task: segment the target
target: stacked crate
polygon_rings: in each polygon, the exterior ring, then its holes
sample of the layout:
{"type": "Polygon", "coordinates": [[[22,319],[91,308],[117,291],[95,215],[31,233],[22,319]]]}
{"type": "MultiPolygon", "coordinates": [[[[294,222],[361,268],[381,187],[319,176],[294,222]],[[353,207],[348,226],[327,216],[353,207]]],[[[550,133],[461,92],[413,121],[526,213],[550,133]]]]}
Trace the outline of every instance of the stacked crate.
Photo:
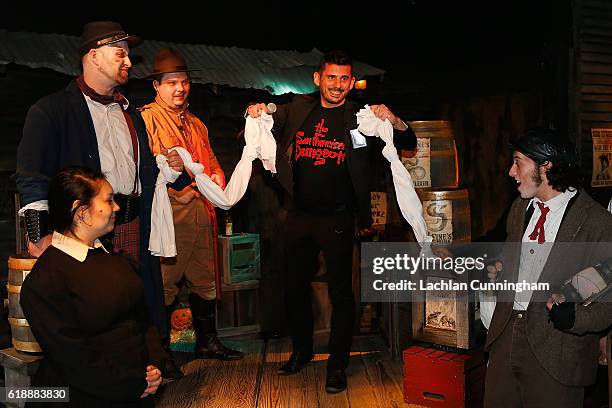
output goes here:
{"type": "Polygon", "coordinates": [[[221,301],[217,303],[217,326],[220,336],[224,337],[259,332],[260,328],[259,303],[260,254],[259,245],[259,235],[250,233],[239,233],[228,236],[219,236],[219,249],[221,273],[223,281],[221,301]]]}
{"type": "Polygon", "coordinates": [[[404,351],[403,355],[404,369],[404,398],[407,403],[423,405],[428,407],[455,408],[482,407],[484,395],[484,385],[486,370],[486,362],[482,351],[461,354],[417,346],[413,346],[404,351]]]}

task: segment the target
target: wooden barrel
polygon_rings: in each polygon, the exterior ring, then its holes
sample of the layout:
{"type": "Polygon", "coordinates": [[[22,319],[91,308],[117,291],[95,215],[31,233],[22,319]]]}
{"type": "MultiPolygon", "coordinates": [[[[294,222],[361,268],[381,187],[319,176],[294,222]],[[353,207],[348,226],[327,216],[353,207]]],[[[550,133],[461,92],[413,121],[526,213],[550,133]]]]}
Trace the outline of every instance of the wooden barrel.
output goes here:
{"type": "Polygon", "coordinates": [[[33,353],[39,353],[43,351],[33,335],[24,314],[20,304],[20,297],[21,289],[24,279],[33,267],[37,259],[27,254],[20,254],[9,257],[8,264],[8,283],[9,317],[8,319],[11,326],[12,336],[12,343],[16,350],[33,353]]]}
{"type": "Polygon", "coordinates": [[[428,232],[433,238],[435,243],[467,242],[471,242],[471,225],[470,208],[467,189],[459,189],[455,190],[416,190],[422,202],[425,221],[427,225],[428,232]]]}
{"type": "Polygon", "coordinates": [[[435,189],[446,188],[459,188],[459,178],[457,154],[453,130],[451,121],[439,121],[415,121],[409,122],[417,137],[417,149],[413,151],[401,151],[401,160],[410,172],[416,188],[431,188],[435,189]]]}

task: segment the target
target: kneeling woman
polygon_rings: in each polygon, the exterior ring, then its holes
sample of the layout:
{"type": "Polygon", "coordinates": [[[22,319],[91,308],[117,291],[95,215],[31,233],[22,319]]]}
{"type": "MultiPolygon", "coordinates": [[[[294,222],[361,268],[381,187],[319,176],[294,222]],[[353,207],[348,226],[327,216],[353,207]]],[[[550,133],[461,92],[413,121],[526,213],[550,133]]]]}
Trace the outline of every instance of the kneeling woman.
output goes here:
{"type": "Polygon", "coordinates": [[[115,213],[120,208],[113,200],[113,190],[102,174],[78,166],[61,170],[51,182],[48,196],[51,222],[54,228],[51,246],[41,256],[24,282],[21,293],[21,305],[34,335],[46,354],[31,384],[36,387],[69,387],[70,407],[153,407],[151,395],[155,393],[162,381],[160,370],[156,368],[164,356],[156,330],[149,324],[144,301],[143,284],[130,260],[122,256],[107,252],[98,239],[113,230],[115,213]]]}

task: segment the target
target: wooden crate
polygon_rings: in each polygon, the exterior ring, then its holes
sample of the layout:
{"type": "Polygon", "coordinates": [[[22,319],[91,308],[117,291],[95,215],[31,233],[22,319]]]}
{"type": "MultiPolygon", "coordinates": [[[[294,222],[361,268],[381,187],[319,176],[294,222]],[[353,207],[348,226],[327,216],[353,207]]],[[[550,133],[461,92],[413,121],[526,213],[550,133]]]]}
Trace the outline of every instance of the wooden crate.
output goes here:
{"type": "MultiPolygon", "coordinates": [[[[18,351],[14,348],[0,350],[0,364],[4,369],[5,381],[4,386],[8,388],[18,388],[25,389],[31,387],[31,379],[35,374],[38,368],[40,360],[44,357],[40,354],[38,355],[23,353],[18,351]]],[[[20,408],[25,406],[25,400],[7,402],[6,407],[16,407],[20,408]]]]}
{"type": "Polygon", "coordinates": [[[403,355],[404,373],[404,400],[408,403],[429,406],[427,407],[454,408],[483,407],[484,385],[486,370],[486,362],[482,351],[474,352],[467,354],[460,354],[428,348],[413,346],[404,351],[403,355]]]}
{"type": "Polygon", "coordinates": [[[250,233],[241,233],[230,236],[219,235],[220,265],[224,284],[229,285],[247,281],[255,280],[260,278],[260,260],[259,235],[250,233]]]}
{"type": "Polygon", "coordinates": [[[222,298],[220,302],[217,302],[217,327],[220,337],[228,337],[232,336],[260,332],[259,293],[259,281],[255,280],[232,285],[222,285],[222,298]]]}
{"type": "MultiPolygon", "coordinates": [[[[453,291],[439,291],[433,290],[413,292],[412,303],[412,338],[417,341],[468,350],[477,349],[480,340],[479,333],[481,323],[476,311],[475,293],[470,289],[466,291],[457,290],[453,291]],[[443,316],[451,309],[454,313],[449,313],[449,326],[443,326],[443,320],[438,317],[443,316]]],[[[478,279],[483,274],[479,271],[467,271],[462,274],[458,274],[453,271],[445,271],[441,270],[431,271],[417,271],[413,279],[419,279],[425,282],[445,280],[452,280],[457,283],[463,283],[467,284],[473,280],[478,279]]]]}

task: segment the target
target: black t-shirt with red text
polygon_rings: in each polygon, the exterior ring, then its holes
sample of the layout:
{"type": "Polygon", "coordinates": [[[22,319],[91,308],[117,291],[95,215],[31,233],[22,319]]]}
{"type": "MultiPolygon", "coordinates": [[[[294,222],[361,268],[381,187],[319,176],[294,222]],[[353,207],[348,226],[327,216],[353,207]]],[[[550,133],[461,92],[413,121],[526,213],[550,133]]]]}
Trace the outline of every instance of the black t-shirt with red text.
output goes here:
{"type": "Polygon", "coordinates": [[[344,138],[344,105],[334,108],[326,108],[319,106],[312,111],[296,134],[293,156],[294,188],[295,205],[304,211],[321,213],[330,212],[343,208],[352,208],[354,193],[346,162],[346,148],[344,138]]]}

